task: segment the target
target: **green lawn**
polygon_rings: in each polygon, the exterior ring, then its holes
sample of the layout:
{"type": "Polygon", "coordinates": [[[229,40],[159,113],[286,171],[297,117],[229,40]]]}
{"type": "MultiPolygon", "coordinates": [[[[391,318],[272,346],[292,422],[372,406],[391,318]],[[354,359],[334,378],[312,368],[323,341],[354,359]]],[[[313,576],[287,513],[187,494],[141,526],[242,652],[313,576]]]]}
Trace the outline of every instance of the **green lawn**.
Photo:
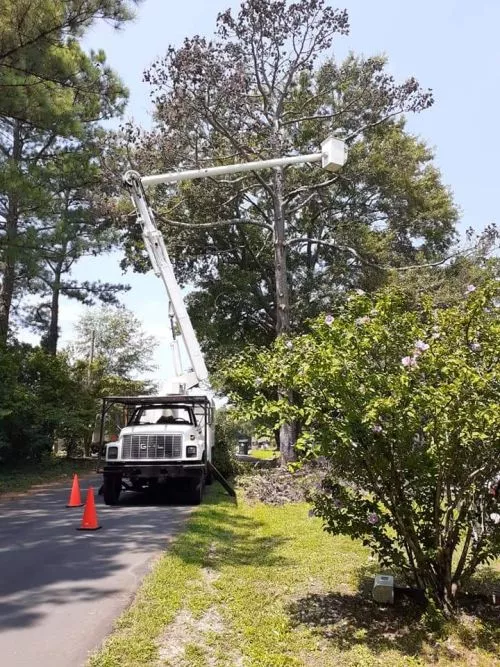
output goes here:
{"type": "Polygon", "coordinates": [[[74,473],[82,474],[94,471],[96,467],[96,460],[90,460],[68,459],[64,457],[53,456],[37,464],[27,464],[15,466],[4,466],[0,463],[0,499],[2,494],[14,492],[24,492],[36,485],[70,479],[74,473]]]}
{"type": "Polygon", "coordinates": [[[89,663],[90,667],[133,667],[163,665],[182,667],[280,667],[297,666],[312,667],[382,665],[386,666],[447,665],[499,665],[497,654],[500,643],[499,621],[466,619],[441,638],[428,634],[417,609],[408,604],[387,608],[377,607],[368,596],[369,577],[373,575],[374,565],[364,547],[348,538],[327,536],[318,519],[309,517],[307,504],[290,504],[279,507],[241,504],[237,507],[214,485],[203,505],[195,511],[186,530],[160,560],[141,588],[134,603],[118,622],[115,631],[89,663]]]}
{"type": "Polygon", "coordinates": [[[249,455],[256,458],[268,460],[279,457],[279,452],[273,450],[253,449],[249,451],[249,455]]]}

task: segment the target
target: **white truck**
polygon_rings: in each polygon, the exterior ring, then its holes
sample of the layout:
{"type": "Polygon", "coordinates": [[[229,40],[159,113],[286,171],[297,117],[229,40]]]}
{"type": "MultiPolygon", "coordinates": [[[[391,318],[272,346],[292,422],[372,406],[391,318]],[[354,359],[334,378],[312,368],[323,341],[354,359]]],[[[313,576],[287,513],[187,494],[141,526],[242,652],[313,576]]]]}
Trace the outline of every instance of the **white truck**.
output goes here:
{"type": "Polygon", "coordinates": [[[204,485],[212,481],[212,471],[210,465],[214,443],[214,403],[208,395],[187,393],[161,396],[111,396],[103,398],[102,424],[110,409],[120,405],[127,414],[126,425],[120,431],[118,439],[105,445],[103,496],[106,504],[117,505],[122,488],[139,491],[170,479],[183,479],[191,503],[199,504],[202,498],[204,485]]]}

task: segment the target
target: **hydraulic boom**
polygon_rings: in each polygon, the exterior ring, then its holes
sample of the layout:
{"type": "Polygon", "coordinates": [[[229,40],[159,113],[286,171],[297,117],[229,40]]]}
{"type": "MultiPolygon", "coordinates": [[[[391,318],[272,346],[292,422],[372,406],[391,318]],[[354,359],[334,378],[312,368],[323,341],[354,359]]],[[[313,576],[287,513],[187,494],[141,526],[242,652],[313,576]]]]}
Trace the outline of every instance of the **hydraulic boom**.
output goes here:
{"type": "Polygon", "coordinates": [[[146,250],[149,256],[155,274],[162,279],[166,289],[174,315],[180,330],[192,368],[185,376],[185,388],[189,389],[208,380],[208,371],[199,344],[184,303],[180,287],[177,282],[171,262],[161,233],[157,228],[153,213],[148,204],[140,176],[136,172],[128,171],[124,180],[125,185],[129,191],[136,210],[146,250]]]}

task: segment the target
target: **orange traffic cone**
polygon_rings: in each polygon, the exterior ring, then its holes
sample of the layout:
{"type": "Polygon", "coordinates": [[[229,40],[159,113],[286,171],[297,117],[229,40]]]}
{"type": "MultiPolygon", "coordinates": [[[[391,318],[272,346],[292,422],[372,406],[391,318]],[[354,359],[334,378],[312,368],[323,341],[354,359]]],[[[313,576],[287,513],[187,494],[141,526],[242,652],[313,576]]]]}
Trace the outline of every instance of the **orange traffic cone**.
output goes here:
{"type": "Polygon", "coordinates": [[[89,486],[87,493],[84,511],[82,519],[81,526],[76,530],[89,530],[93,531],[101,528],[98,522],[94,498],[93,488],[89,486]]]}
{"type": "Polygon", "coordinates": [[[66,507],[70,508],[83,506],[81,499],[81,497],[79,485],[78,478],[77,474],[74,474],[72,486],[68,503],[66,507]]]}

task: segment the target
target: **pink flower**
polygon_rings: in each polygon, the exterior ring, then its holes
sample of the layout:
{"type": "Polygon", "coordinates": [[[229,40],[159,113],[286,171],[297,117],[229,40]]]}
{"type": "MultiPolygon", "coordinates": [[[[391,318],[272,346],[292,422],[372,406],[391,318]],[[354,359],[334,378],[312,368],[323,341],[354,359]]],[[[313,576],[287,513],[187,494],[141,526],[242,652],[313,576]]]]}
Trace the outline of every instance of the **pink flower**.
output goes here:
{"type": "Polygon", "coordinates": [[[423,352],[429,349],[429,344],[428,344],[421,340],[417,340],[414,346],[416,351],[421,352],[423,352]]]}
{"type": "Polygon", "coordinates": [[[466,288],[465,293],[466,295],[471,293],[475,291],[476,290],[476,286],[472,284],[469,284],[466,288]]]}
{"type": "Polygon", "coordinates": [[[379,424],[375,424],[374,426],[373,424],[372,430],[373,432],[378,434],[383,433],[383,429],[381,425],[379,424]]]}
{"type": "Polygon", "coordinates": [[[474,342],[470,344],[470,347],[471,351],[476,352],[480,351],[481,347],[480,343],[476,342],[474,342]]]}
{"type": "Polygon", "coordinates": [[[417,363],[416,357],[412,356],[406,356],[401,359],[401,361],[402,365],[406,367],[411,368],[416,367],[417,363]]]}
{"type": "Polygon", "coordinates": [[[379,522],[379,518],[377,514],[375,513],[370,513],[367,518],[368,523],[372,525],[374,525],[378,523],[379,522]]]}
{"type": "Polygon", "coordinates": [[[334,320],[334,317],[330,314],[328,314],[325,318],[325,322],[328,326],[329,325],[333,324],[334,320]]]}

